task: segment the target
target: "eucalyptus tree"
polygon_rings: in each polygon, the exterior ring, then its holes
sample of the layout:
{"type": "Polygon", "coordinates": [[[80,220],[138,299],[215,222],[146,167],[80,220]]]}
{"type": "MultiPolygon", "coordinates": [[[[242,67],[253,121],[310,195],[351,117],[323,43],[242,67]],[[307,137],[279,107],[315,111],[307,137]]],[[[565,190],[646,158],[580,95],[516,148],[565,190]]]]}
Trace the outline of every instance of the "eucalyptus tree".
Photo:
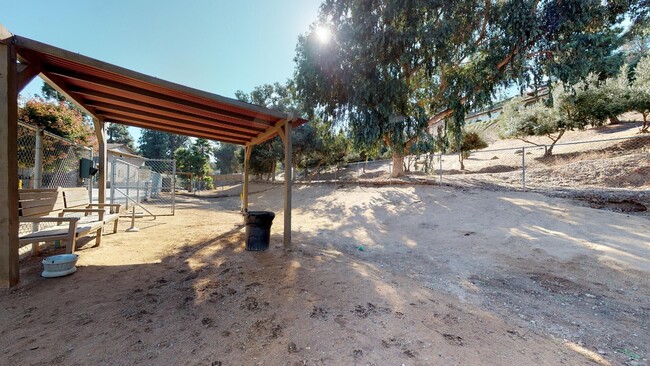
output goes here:
{"type": "MultiPolygon", "coordinates": [[[[212,178],[205,180],[211,172],[210,165],[210,157],[213,153],[214,148],[211,141],[202,138],[198,138],[188,147],[180,147],[174,152],[174,156],[177,161],[177,168],[180,172],[187,173],[198,176],[199,181],[204,182],[203,189],[212,189],[212,178]]],[[[191,179],[188,183],[192,184],[191,179]]]]}
{"type": "MultiPolygon", "coordinates": [[[[329,124],[325,123],[318,118],[312,118],[310,122],[292,130],[293,155],[292,160],[295,168],[304,168],[319,167],[323,164],[333,163],[342,160],[344,153],[339,140],[329,124]]],[[[239,100],[284,112],[290,112],[299,117],[308,114],[297,97],[294,82],[290,80],[284,84],[276,83],[257,86],[252,92],[248,93],[238,90],[235,94],[239,100]]],[[[251,172],[259,174],[275,172],[277,163],[284,158],[284,152],[283,145],[279,137],[277,137],[258,145],[254,145],[251,156],[250,165],[251,172]]],[[[240,155],[243,160],[243,152],[240,155]]],[[[275,176],[271,173],[270,178],[275,176]]]]}
{"type": "Polygon", "coordinates": [[[138,139],[139,151],[142,156],[152,159],[173,159],[176,150],[187,145],[190,140],[188,136],[178,135],[155,130],[143,129],[140,138],[138,139]]]}
{"type": "Polygon", "coordinates": [[[240,170],[239,162],[237,160],[237,151],[242,149],[236,145],[228,143],[220,142],[217,147],[213,150],[213,157],[214,155],[216,169],[222,174],[231,174],[240,170]]]}
{"type": "Polygon", "coordinates": [[[134,141],[132,136],[131,136],[127,126],[125,125],[114,123],[109,123],[107,129],[106,127],[106,132],[108,136],[108,143],[118,143],[123,144],[127,146],[132,149],[134,148],[134,141]]]}
{"type": "MultiPolygon", "coordinates": [[[[276,110],[283,112],[291,112],[299,115],[299,107],[295,98],[292,97],[292,85],[290,81],[283,85],[277,82],[273,84],[266,84],[255,87],[250,93],[246,93],[240,90],[236,91],[235,95],[238,100],[276,110]]],[[[251,172],[260,176],[266,172],[274,181],[277,163],[284,158],[284,151],[280,138],[276,136],[275,138],[253,146],[249,163],[249,167],[251,172]]],[[[244,151],[239,152],[239,159],[242,165],[244,161],[244,151]]]]}
{"type": "Polygon", "coordinates": [[[443,119],[452,120],[457,131],[461,129],[466,112],[490,104],[497,89],[517,83],[523,87],[540,83],[544,78],[573,82],[591,72],[606,73],[618,68],[622,58],[611,52],[619,46],[621,29],[614,27],[627,15],[633,22],[647,15],[647,9],[639,5],[643,0],[614,1],[588,0],[520,0],[516,1],[478,0],[325,0],[320,9],[319,18],[299,40],[297,47],[295,80],[298,92],[308,111],[313,111],[333,120],[347,121],[356,146],[373,145],[380,141],[392,149],[394,162],[393,177],[402,174],[403,153],[425,133],[427,126],[443,119]]]}

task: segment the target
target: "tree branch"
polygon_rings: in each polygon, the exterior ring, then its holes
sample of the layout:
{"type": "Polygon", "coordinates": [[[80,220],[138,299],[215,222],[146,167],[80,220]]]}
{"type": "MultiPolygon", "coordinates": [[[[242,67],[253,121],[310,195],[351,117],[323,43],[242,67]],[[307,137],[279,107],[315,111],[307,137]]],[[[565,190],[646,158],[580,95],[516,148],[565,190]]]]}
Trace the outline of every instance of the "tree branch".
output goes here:
{"type": "Polygon", "coordinates": [[[543,144],[539,144],[528,140],[522,137],[517,137],[517,139],[526,143],[531,144],[535,146],[546,146],[543,144]]]}
{"type": "Polygon", "coordinates": [[[490,0],[486,0],[485,10],[485,14],[481,30],[477,39],[474,44],[478,47],[479,43],[480,44],[484,37],[486,33],[486,29],[490,12],[491,5],[491,1],[490,0]]]}

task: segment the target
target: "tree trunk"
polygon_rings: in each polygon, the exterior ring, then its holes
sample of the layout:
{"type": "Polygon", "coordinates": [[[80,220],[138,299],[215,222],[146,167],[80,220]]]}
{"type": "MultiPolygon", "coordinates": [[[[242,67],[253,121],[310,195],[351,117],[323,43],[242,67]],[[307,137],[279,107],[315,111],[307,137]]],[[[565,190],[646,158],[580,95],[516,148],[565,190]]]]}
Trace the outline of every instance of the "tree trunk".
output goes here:
{"type": "Polygon", "coordinates": [[[396,151],[393,152],[392,161],[392,168],[391,177],[394,178],[404,175],[404,156],[396,151]]]}
{"type": "Polygon", "coordinates": [[[458,157],[459,157],[460,169],[461,171],[465,170],[464,164],[464,160],[462,152],[459,152],[458,157]]]}
{"type": "Polygon", "coordinates": [[[649,112],[645,111],[647,112],[642,113],[643,119],[643,126],[641,130],[641,133],[648,133],[649,131],[648,132],[649,127],[647,121],[647,117],[649,112]]]}
{"type": "Polygon", "coordinates": [[[274,161],[272,164],[272,182],[275,182],[275,174],[277,166],[277,162],[274,161]]]}
{"type": "Polygon", "coordinates": [[[322,160],[320,160],[317,165],[313,171],[311,175],[309,175],[308,180],[310,183],[313,179],[313,178],[319,174],[321,165],[322,165],[322,160]]]}
{"type": "Polygon", "coordinates": [[[552,142],[548,149],[547,149],[545,145],[545,152],[543,156],[544,157],[551,157],[552,155],[553,149],[558,140],[562,137],[565,132],[565,130],[561,130],[559,134],[556,139],[552,140],[552,142]]]}

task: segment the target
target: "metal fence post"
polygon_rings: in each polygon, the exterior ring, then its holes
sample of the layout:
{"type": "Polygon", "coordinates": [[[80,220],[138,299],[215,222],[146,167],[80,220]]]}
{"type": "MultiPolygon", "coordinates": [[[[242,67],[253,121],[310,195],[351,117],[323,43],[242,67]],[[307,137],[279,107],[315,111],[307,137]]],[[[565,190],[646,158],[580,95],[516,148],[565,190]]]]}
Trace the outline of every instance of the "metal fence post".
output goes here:
{"type": "Polygon", "coordinates": [[[172,160],[172,177],[171,181],[172,203],[172,215],[176,214],[175,213],[175,189],[176,183],[175,185],[176,175],[176,160],[172,160]]]}
{"type": "Polygon", "coordinates": [[[140,178],[140,170],[139,168],[135,170],[136,177],[135,181],[136,185],[136,198],[135,202],[138,203],[140,202],[139,196],[140,192],[140,183],[141,185],[140,178]]]}
{"type": "Polygon", "coordinates": [[[439,157],[439,185],[442,185],[443,174],[442,167],[442,152],[439,157]]]}
{"type": "Polygon", "coordinates": [[[130,164],[127,164],[126,167],[126,201],[125,206],[127,211],[129,207],[130,191],[130,164]]]}
{"type": "MultiPolygon", "coordinates": [[[[92,175],[89,179],[88,177],[88,189],[87,187],[89,194],[89,202],[93,203],[93,181],[94,177],[92,175]]],[[[89,154],[89,158],[91,161],[95,161],[93,159],[93,151],[91,147],[90,149],[88,149],[89,154]]]]}
{"type": "Polygon", "coordinates": [[[525,146],[523,146],[522,149],[522,188],[525,192],[526,188],[525,171],[525,146]]]}
{"type": "Polygon", "coordinates": [[[111,204],[115,204],[115,195],[116,175],[116,160],[115,156],[112,156],[111,161],[111,169],[110,190],[110,200],[111,204]]]}

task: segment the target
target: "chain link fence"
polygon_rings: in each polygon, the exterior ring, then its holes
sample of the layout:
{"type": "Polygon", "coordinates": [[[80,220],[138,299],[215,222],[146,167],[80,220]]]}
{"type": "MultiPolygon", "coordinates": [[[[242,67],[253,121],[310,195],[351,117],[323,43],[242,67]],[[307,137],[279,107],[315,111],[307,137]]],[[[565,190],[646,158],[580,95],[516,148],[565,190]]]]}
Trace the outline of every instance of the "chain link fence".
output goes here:
{"type": "Polygon", "coordinates": [[[123,204],[123,213],[133,212],[134,208],[137,216],[148,216],[175,215],[175,193],[176,181],[175,160],[155,159],[149,159],[140,157],[122,158],[113,156],[109,159],[107,173],[108,201],[113,204],[123,204]]]}
{"type": "MultiPolygon", "coordinates": [[[[90,188],[92,184],[91,179],[80,179],[79,168],[81,158],[92,159],[93,155],[92,148],[80,145],[45,131],[35,126],[20,122],[18,122],[17,149],[19,189],[49,188],[64,187],[77,187],[86,186],[90,188]]],[[[38,224],[22,223],[19,228],[20,235],[39,229],[38,224]]],[[[31,251],[31,244],[18,250],[21,255],[31,251]]],[[[49,224],[39,224],[44,227],[49,224]]],[[[51,222],[50,226],[55,225],[51,222]]]]}
{"type": "Polygon", "coordinates": [[[18,166],[19,188],[45,188],[90,186],[90,181],[79,178],[79,162],[80,158],[92,159],[92,151],[90,147],[82,146],[48,132],[39,130],[39,128],[19,121],[18,130],[18,166]]]}
{"type": "MultiPolygon", "coordinates": [[[[462,156],[457,153],[451,154],[427,154],[408,156],[404,158],[405,172],[408,176],[431,180],[440,184],[451,183],[468,183],[512,189],[624,189],[633,190],[650,188],[650,136],[641,135],[630,137],[559,143],[552,147],[548,145],[523,145],[511,148],[470,151],[462,156]]],[[[314,169],[299,169],[294,172],[294,180],[299,181],[347,181],[385,179],[389,177],[392,171],[392,162],[388,160],[348,163],[314,169]]],[[[280,173],[277,178],[282,181],[284,174],[280,173]]]]}

